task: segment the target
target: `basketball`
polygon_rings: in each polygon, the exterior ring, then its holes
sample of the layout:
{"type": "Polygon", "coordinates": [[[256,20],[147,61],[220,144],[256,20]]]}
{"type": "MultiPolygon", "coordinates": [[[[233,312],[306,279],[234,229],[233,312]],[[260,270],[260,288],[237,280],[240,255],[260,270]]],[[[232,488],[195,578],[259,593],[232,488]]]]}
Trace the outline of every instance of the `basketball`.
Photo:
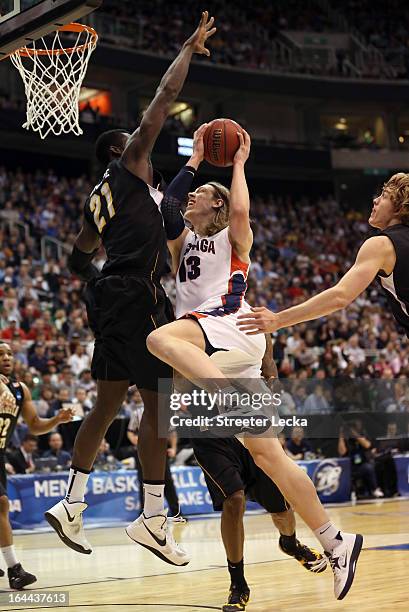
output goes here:
{"type": "Polygon", "coordinates": [[[230,119],[214,119],[208,126],[204,135],[204,156],[206,161],[214,166],[225,167],[232,165],[234,156],[239,146],[239,138],[237,132],[243,130],[238,123],[230,119]]]}

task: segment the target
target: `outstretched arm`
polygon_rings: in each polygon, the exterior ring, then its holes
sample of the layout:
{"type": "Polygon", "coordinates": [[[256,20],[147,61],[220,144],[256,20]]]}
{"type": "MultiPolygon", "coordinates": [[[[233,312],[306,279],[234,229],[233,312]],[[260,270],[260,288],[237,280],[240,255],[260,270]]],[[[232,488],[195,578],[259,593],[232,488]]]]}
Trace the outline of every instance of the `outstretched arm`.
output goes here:
{"type": "Polygon", "coordinates": [[[128,170],[142,178],[146,178],[146,163],[157,138],[167,118],[172,104],[176,99],[184,84],[188,71],[191,59],[194,53],[210,56],[210,52],[205,46],[207,39],[217,31],[213,26],[214,18],[208,19],[208,12],[204,11],[198,27],[194,33],[184,44],[180,52],[163,77],[152,101],[144,114],[140,125],[131,136],[122,155],[122,159],[128,170]]]}
{"type": "Polygon", "coordinates": [[[238,327],[249,335],[276,331],[281,328],[286,327],[328,315],[338,310],[346,307],[353,301],[368,287],[380,270],[391,273],[395,264],[396,256],[392,243],[386,236],[379,236],[368,239],[359,250],[355,263],[339,282],[333,287],[324,291],[303,303],[278,313],[273,313],[265,308],[253,308],[251,314],[239,315],[238,327]]]}
{"type": "Polygon", "coordinates": [[[31,398],[31,394],[27,386],[22,383],[24,394],[24,400],[22,409],[22,413],[24,420],[28,426],[31,433],[38,435],[47,433],[56,427],[57,425],[71,421],[74,414],[74,409],[61,409],[56,416],[48,419],[43,419],[38,416],[31,398]]]}
{"type": "Polygon", "coordinates": [[[233,173],[230,194],[229,229],[229,239],[234,249],[240,258],[247,259],[252,245],[253,235],[250,226],[250,220],[249,216],[250,206],[250,201],[245,172],[245,164],[249,156],[251,143],[250,137],[248,133],[244,131],[244,136],[240,131],[238,134],[240,146],[233,160],[233,173]]]}

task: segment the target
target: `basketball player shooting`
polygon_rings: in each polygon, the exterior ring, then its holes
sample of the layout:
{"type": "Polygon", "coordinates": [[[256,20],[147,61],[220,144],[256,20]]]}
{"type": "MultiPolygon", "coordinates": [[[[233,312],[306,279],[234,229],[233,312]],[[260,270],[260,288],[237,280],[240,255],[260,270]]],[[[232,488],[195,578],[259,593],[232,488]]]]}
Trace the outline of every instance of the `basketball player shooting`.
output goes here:
{"type": "MultiPolygon", "coordinates": [[[[14,365],[14,358],[11,348],[7,343],[1,342],[0,347],[0,546],[8,571],[8,576],[10,588],[20,590],[37,581],[36,576],[25,571],[18,560],[13,543],[13,537],[9,517],[9,503],[7,493],[7,480],[5,451],[10,441],[20,416],[22,416],[32,434],[40,435],[51,431],[60,424],[71,421],[75,412],[71,409],[61,409],[53,418],[45,419],[39,417],[32,402],[31,394],[26,384],[15,381],[12,376],[14,365]]],[[[0,569],[0,576],[4,575],[4,571],[0,569]]]]}
{"type": "Polygon", "coordinates": [[[282,328],[329,315],[348,306],[377,278],[381,284],[394,317],[409,336],[409,274],[408,270],[409,252],[409,174],[397,173],[386,182],[380,195],[373,200],[373,206],[368,222],[372,227],[380,230],[379,235],[367,239],[359,250],[355,263],[339,282],[333,287],[324,291],[303,303],[278,313],[274,313],[263,307],[252,308],[252,312],[239,317],[238,327],[248,335],[253,335],[269,332],[274,332],[282,328]]]}
{"type": "Polygon", "coordinates": [[[166,236],[160,207],[163,195],[156,187],[150,154],[174,101],[183,87],[193,54],[211,55],[205,43],[217,31],[206,10],[202,15],[198,28],[184,44],[180,52],[162,79],[155,96],[144,114],[140,125],[132,135],[120,130],[109,131],[101,135],[96,143],[96,157],[107,168],[102,180],[93,190],[85,205],[83,225],[69,260],[70,270],[87,283],[86,299],[89,324],[95,336],[92,372],[97,381],[97,404],[83,422],[76,437],[66,497],[44,515],[65,545],[83,554],[93,552],[83,531],[82,514],[87,507],[84,497],[88,479],[98,448],[109,426],[117,414],[130,384],[136,384],[141,394],[145,409],[140,425],[138,450],[144,478],[144,509],[132,532],[132,539],[166,562],[175,565],[187,565],[190,557],[173,539],[167,528],[167,517],[164,507],[164,480],[167,438],[158,438],[158,408],[169,409],[168,396],[158,394],[158,379],[171,381],[173,373],[171,367],[152,356],[146,349],[146,339],[151,331],[173,319],[172,309],[159,280],[166,268],[167,254],[166,236]],[[107,261],[100,276],[91,262],[101,242],[106,249],[107,261]]]}
{"type": "MultiPolygon", "coordinates": [[[[235,391],[230,382],[233,371],[238,379],[258,377],[266,345],[264,337],[259,336],[259,343],[246,342],[246,335],[237,327],[237,315],[244,311],[251,314],[251,308],[244,303],[247,275],[250,264],[249,254],[252,244],[252,234],[250,226],[250,201],[245,172],[245,165],[250,153],[250,136],[244,132],[238,132],[239,146],[233,160],[233,173],[230,191],[221,185],[210,182],[189,193],[185,218],[191,224],[193,231],[181,226],[180,236],[170,243],[174,266],[178,266],[177,283],[177,315],[181,318],[154,331],[148,336],[147,346],[154,355],[167,363],[193,384],[204,386],[209,381],[218,388],[218,393],[229,395],[235,391]]],[[[310,478],[284,451],[275,435],[265,436],[247,435],[241,439],[256,463],[278,487],[291,506],[312,530],[323,547],[334,574],[334,594],[337,599],[343,599],[351,589],[363,540],[361,535],[342,532],[331,521],[320,501],[310,478]]],[[[182,173],[190,173],[190,181],[204,156],[203,139],[205,128],[201,127],[195,137],[197,141],[193,157],[182,173]]],[[[214,391],[210,384],[208,391],[214,391]]]]}

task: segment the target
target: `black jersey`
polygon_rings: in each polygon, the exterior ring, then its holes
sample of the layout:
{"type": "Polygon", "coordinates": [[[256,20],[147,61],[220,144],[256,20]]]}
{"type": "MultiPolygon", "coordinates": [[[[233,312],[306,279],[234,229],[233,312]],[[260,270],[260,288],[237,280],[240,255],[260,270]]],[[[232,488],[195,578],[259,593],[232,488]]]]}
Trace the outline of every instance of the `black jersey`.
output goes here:
{"type": "Polygon", "coordinates": [[[4,452],[8,445],[17,423],[24,401],[24,392],[20,383],[15,382],[11,382],[5,386],[7,386],[9,392],[5,392],[1,397],[0,406],[0,453],[4,453],[4,452]]]}
{"type": "Polygon", "coordinates": [[[167,253],[167,241],[160,206],[162,194],[129,171],[120,160],[114,160],[109,165],[100,183],[95,186],[86,202],[84,213],[86,220],[101,237],[107,256],[107,260],[102,271],[104,276],[113,274],[122,275],[132,274],[140,276],[154,276],[159,279],[166,269],[167,253]]]}
{"type": "Polygon", "coordinates": [[[386,229],[380,234],[387,236],[393,243],[396,255],[396,263],[393,271],[389,276],[379,275],[379,279],[385,293],[393,314],[398,323],[405,328],[407,335],[409,335],[409,226],[401,224],[397,224],[386,229]]]}

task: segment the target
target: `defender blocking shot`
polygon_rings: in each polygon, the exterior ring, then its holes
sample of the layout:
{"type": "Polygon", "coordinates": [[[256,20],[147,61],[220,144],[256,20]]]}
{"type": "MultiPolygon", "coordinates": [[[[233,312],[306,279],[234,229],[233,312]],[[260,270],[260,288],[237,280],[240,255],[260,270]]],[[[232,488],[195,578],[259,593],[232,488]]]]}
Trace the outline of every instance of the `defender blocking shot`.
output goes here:
{"type": "Polygon", "coordinates": [[[92,551],[83,531],[82,514],[87,506],[84,500],[86,485],[99,445],[109,426],[117,414],[130,383],[138,386],[145,408],[140,428],[138,450],[144,477],[144,510],[137,525],[132,526],[132,539],[173,565],[185,565],[189,560],[187,553],[175,543],[167,528],[167,514],[164,509],[164,479],[167,439],[158,437],[158,413],[168,409],[167,394],[158,395],[158,379],[172,379],[172,368],[150,354],[146,347],[146,339],[150,332],[173,319],[172,308],[160,283],[167,255],[166,236],[160,207],[163,195],[151,165],[150,154],[169,112],[185,81],[193,54],[211,55],[205,46],[208,38],[214,34],[213,19],[204,11],[196,31],[184,44],[179,54],[162,79],[155,96],[144,114],[140,125],[132,135],[116,129],[102,134],[96,144],[96,156],[106,169],[104,176],[91,193],[85,205],[83,226],[74,246],[70,259],[70,270],[87,282],[86,300],[89,323],[95,336],[92,370],[97,382],[97,404],[83,422],[76,438],[66,498],[45,513],[46,518],[65,544],[78,552],[88,554],[92,551]],[[96,250],[101,244],[105,247],[108,259],[100,276],[91,262],[96,250]]]}

